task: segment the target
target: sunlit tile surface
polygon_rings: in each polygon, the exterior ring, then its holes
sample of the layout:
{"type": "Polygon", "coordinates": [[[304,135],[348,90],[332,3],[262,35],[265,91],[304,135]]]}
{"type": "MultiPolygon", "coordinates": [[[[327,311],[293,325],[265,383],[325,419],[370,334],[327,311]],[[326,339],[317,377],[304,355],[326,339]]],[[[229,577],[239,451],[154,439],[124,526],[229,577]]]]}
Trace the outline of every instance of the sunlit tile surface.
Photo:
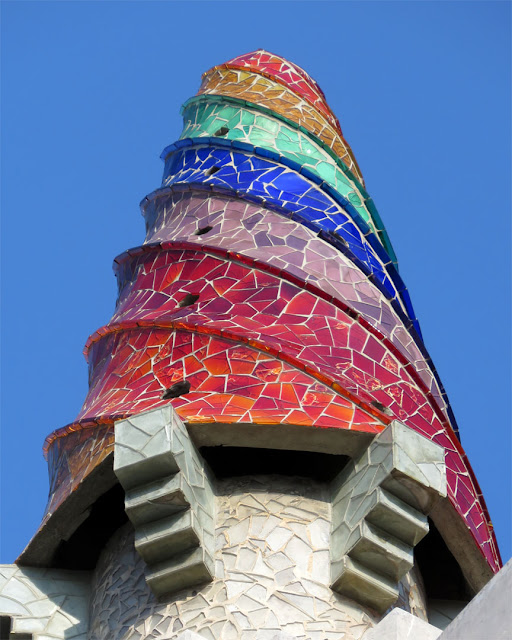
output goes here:
{"type": "MultiPolygon", "coordinates": [[[[275,54],[270,53],[264,50],[260,50],[237,57],[216,68],[229,68],[249,70],[268,77],[283,85],[288,89],[309,102],[320,112],[324,114],[336,130],[341,134],[341,128],[337,118],[328,105],[323,92],[315,80],[308,75],[304,70],[283,58],[275,54]]],[[[206,71],[203,77],[208,76],[211,71],[206,71]]]]}
{"type": "Polygon", "coordinates": [[[239,142],[221,141],[209,139],[209,146],[203,146],[207,140],[182,140],[169,150],[165,164],[163,186],[182,185],[208,185],[215,191],[226,190],[251,201],[265,203],[267,207],[272,207],[285,217],[297,220],[317,233],[323,234],[328,241],[341,249],[349,251],[353,260],[357,260],[365,272],[378,281],[388,296],[399,297],[411,321],[419,328],[405,285],[380,242],[350,203],[328,188],[314,176],[310,176],[299,166],[287,166],[264,157],[252,147],[239,142]]]}
{"type": "Polygon", "coordinates": [[[220,68],[216,68],[204,77],[198,93],[233,96],[257,103],[289,118],[323,140],[330,147],[362,183],[363,178],[349,146],[338,131],[334,128],[327,118],[307,101],[277,82],[264,76],[243,70],[220,68]]]}
{"type": "MultiPolygon", "coordinates": [[[[271,111],[238,99],[224,96],[205,95],[188,100],[183,107],[184,128],[180,139],[201,137],[205,136],[240,141],[272,151],[314,173],[320,180],[333,188],[352,205],[363,219],[378,236],[391,257],[395,260],[395,255],[385,229],[372,201],[365,190],[328,146],[319,139],[284,116],[278,117],[271,111]]],[[[163,158],[167,155],[167,149],[162,153],[163,158]]]]}
{"type": "Polygon", "coordinates": [[[204,73],[200,94],[183,105],[184,127],[180,140],[164,150],[164,184],[141,202],[147,233],[145,243],[115,259],[119,293],[113,318],[88,339],[85,351],[89,364],[90,391],[75,422],[49,435],[45,447],[50,469],[51,487],[46,520],[113,449],[113,421],[171,403],[184,421],[214,428],[216,424],[291,425],[378,433],[395,418],[445,448],[449,497],[493,570],[501,564],[483,498],[457,437],[457,427],[445,393],[424,344],[405,284],[398,272],[391,244],[337,120],[316,83],[303,70],[273,54],[257,50],[204,73]],[[160,399],[165,388],[184,380],[190,382],[190,392],[169,401],[160,399]]]}

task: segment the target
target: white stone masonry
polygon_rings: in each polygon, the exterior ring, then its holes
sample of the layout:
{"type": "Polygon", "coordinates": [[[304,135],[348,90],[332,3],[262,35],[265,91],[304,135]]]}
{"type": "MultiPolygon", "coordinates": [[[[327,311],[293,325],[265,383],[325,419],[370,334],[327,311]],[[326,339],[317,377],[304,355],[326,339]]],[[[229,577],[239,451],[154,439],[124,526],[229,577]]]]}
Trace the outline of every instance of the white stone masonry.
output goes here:
{"type": "Polygon", "coordinates": [[[11,618],[11,637],[32,637],[32,640],[86,640],[89,623],[88,613],[90,586],[90,573],[49,569],[19,567],[15,565],[0,565],[0,615],[11,618]]]}

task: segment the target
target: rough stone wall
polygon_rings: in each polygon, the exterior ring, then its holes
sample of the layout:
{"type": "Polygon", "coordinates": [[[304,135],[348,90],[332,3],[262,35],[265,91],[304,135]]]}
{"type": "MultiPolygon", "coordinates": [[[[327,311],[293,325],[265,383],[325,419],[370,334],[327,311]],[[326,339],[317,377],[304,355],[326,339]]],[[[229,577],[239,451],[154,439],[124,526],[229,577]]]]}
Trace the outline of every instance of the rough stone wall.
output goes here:
{"type": "MultiPolygon", "coordinates": [[[[329,589],[330,573],[329,545],[331,520],[327,486],[307,479],[269,476],[220,480],[217,487],[216,576],[211,584],[182,591],[159,603],[146,584],[144,577],[145,564],[135,551],[132,525],[126,525],[113,536],[100,558],[93,576],[89,640],[129,640],[152,638],[174,639],[185,630],[191,630],[210,640],[271,640],[279,630],[301,640],[357,640],[379,620],[372,612],[329,589]]],[[[425,608],[412,571],[403,582],[399,605],[424,618],[425,608]]]]}
{"type": "MultiPolygon", "coordinates": [[[[20,567],[14,564],[0,566],[0,616],[10,619],[10,633],[6,632],[9,638],[20,640],[87,640],[90,573],[85,571],[71,571],[32,567],[20,567]]],[[[5,628],[0,631],[0,640],[5,640],[5,628]]]]}

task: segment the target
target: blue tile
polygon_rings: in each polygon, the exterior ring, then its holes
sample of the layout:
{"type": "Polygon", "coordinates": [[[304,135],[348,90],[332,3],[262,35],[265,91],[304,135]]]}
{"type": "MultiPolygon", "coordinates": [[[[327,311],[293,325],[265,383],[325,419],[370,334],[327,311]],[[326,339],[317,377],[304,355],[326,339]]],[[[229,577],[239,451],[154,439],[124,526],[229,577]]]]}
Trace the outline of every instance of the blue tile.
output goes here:
{"type": "Polygon", "coordinates": [[[300,167],[296,163],[259,156],[246,152],[255,149],[244,143],[231,143],[230,148],[213,138],[211,146],[204,146],[207,139],[195,139],[195,144],[191,147],[190,140],[180,141],[180,145],[168,154],[165,166],[166,184],[205,183],[224,192],[239,193],[246,199],[273,207],[277,207],[280,214],[292,217],[317,232],[323,230],[328,241],[348,255],[374,280],[379,283],[379,287],[390,300],[401,294],[410,319],[415,320],[413,309],[402,281],[385,250],[352,205],[339,195],[336,191],[311,174],[294,170],[289,167],[300,167]],[[208,174],[213,166],[220,167],[216,173],[208,174]],[[330,232],[338,233],[340,240],[335,241],[330,232]]]}

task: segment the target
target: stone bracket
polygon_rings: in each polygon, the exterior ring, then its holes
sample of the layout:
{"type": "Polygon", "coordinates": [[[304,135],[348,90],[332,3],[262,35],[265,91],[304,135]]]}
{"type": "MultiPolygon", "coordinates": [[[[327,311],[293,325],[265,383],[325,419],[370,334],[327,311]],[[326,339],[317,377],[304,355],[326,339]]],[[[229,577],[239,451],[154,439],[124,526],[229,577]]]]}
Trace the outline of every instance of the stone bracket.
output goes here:
{"type": "Polygon", "coordinates": [[[413,565],[413,548],[428,532],[428,522],[426,516],[441,496],[446,496],[446,473],[443,448],[397,421],[393,422],[376,437],[360,457],[350,462],[332,483],[331,584],[333,589],[382,613],[398,599],[398,582],[413,565]]]}
{"type": "Polygon", "coordinates": [[[158,597],[176,590],[212,580],[214,573],[214,490],[203,460],[190,439],[185,426],[170,404],[163,408],[145,412],[115,423],[114,471],[126,493],[125,510],[135,529],[135,547],[148,566],[147,583],[158,597]]]}

